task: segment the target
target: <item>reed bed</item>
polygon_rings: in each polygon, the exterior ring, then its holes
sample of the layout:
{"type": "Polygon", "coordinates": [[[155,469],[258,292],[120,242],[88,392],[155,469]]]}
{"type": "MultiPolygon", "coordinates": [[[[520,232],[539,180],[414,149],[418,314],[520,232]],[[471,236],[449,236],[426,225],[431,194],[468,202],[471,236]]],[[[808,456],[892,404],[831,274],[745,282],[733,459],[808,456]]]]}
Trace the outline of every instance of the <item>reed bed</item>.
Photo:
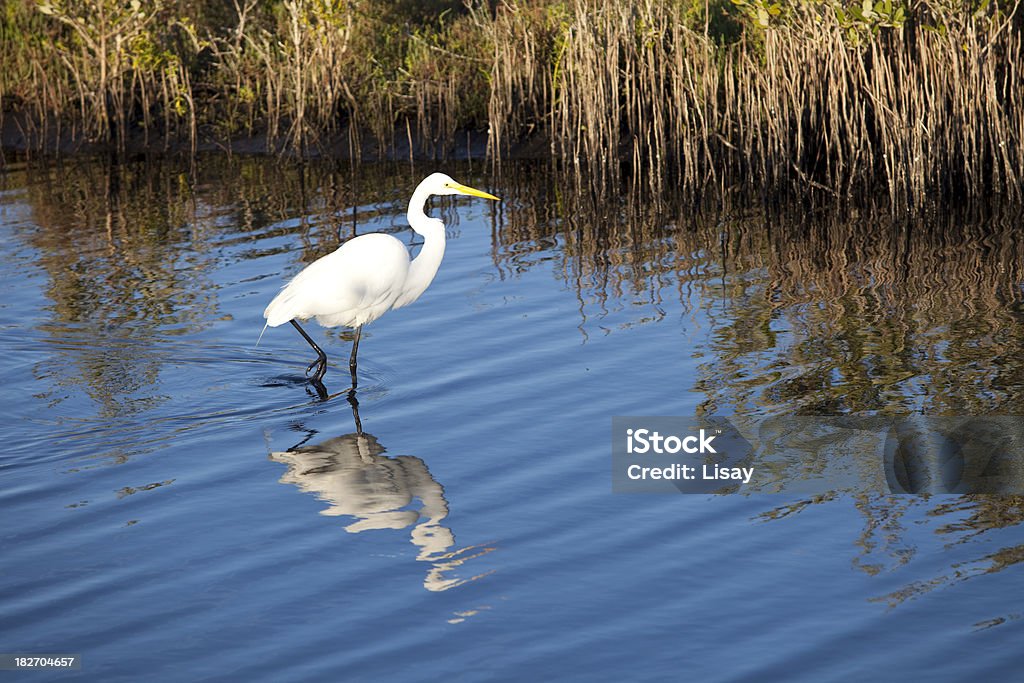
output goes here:
{"type": "Polygon", "coordinates": [[[220,146],[230,150],[239,139],[260,138],[265,148],[281,154],[448,158],[466,130],[486,130],[488,155],[497,166],[509,156],[551,156],[597,190],[627,181],[656,195],[671,187],[714,197],[753,187],[767,201],[790,194],[816,193],[837,198],[883,198],[895,206],[915,208],[933,200],[1000,195],[1021,199],[1024,162],[1024,122],[1020,0],[953,2],[946,0],[882,1],[799,0],[785,4],[754,0],[526,0],[386,2],[382,0],[232,0],[232,4],[162,0],[11,1],[4,16],[0,89],[7,126],[20,128],[23,148],[32,153],[66,149],[70,140],[116,150],[220,146]]]}
{"type": "Polygon", "coordinates": [[[1024,160],[1024,119],[1019,2],[972,12],[927,2],[914,3],[917,8],[852,18],[834,2],[795,2],[780,17],[758,12],[764,5],[744,2],[754,15],[732,41],[694,20],[689,3],[570,1],[565,14],[538,27],[522,27],[537,16],[513,5],[493,23],[495,54],[491,95],[492,148],[500,153],[534,125],[546,129],[554,155],[572,166],[584,164],[599,185],[620,175],[623,165],[656,189],[667,182],[695,192],[714,187],[721,193],[738,184],[773,195],[780,190],[812,190],[840,197],[882,192],[897,205],[914,206],[935,198],[997,192],[1020,198],[1024,160]],[[537,54],[551,54],[549,62],[535,58],[537,54]]]}

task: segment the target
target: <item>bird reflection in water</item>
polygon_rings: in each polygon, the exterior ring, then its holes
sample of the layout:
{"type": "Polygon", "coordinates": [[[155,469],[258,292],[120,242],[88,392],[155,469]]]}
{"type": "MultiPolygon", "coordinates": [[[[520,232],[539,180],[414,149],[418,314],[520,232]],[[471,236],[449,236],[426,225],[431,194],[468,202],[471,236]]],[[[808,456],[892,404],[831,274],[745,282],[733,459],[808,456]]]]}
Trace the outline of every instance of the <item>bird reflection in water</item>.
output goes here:
{"type": "Polygon", "coordinates": [[[376,437],[363,431],[354,394],[350,393],[349,398],[357,431],[313,445],[301,445],[284,452],[271,453],[270,459],[287,465],[288,471],[279,481],[296,485],[302,491],[312,493],[329,505],[321,514],[329,516],[350,516],[357,519],[345,527],[346,532],[355,533],[379,529],[409,530],[411,542],[418,548],[417,560],[431,564],[424,580],[424,587],[430,591],[443,591],[490,574],[486,572],[466,578],[452,577],[451,573],[469,560],[491,552],[494,547],[472,546],[456,549],[453,531],[442,524],[449,514],[449,506],[442,487],[432,476],[423,460],[410,455],[388,456],[376,437]]]}

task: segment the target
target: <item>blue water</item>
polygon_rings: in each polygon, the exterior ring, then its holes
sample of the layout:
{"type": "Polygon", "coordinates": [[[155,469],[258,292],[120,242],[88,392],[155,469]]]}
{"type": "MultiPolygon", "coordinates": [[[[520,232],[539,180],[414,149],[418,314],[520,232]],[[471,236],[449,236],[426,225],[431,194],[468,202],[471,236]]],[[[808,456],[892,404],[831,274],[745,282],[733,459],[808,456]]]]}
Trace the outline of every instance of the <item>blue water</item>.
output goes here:
{"type": "MultiPolygon", "coordinates": [[[[207,158],[192,177],[185,166],[128,166],[113,180],[102,164],[10,169],[0,179],[0,339],[0,391],[8,437],[0,458],[0,653],[81,653],[81,672],[0,673],[0,679],[169,680],[516,680],[525,678],[747,680],[955,680],[1013,676],[1019,671],[1024,507],[1017,497],[890,496],[847,489],[817,495],[616,495],[610,489],[611,416],[725,414],[751,429],[764,417],[793,414],[921,409],[1012,413],[1019,406],[1020,250],[991,217],[959,235],[888,252],[871,238],[858,247],[807,231],[785,238],[754,210],[714,216],[671,207],[657,216],[627,202],[602,214],[567,196],[557,177],[533,166],[494,174],[479,166],[445,166],[458,180],[503,196],[502,205],[467,199],[437,202],[433,211],[448,222],[447,255],[435,281],[419,301],[365,328],[360,348],[358,420],[344,394],[323,402],[302,377],[312,352],[289,326],[268,330],[257,348],[263,308],[288,277],[353,233],[385,230],[415,245],[404,219],[405,199],[429,167],[291,168],[271,161],[207,158]],[[887,276],[895,262],[912,263],[900,278],[887,276]]],[[[307,328],[330,356],[327,390],[345,389],[350,332],[307,328]]]]}

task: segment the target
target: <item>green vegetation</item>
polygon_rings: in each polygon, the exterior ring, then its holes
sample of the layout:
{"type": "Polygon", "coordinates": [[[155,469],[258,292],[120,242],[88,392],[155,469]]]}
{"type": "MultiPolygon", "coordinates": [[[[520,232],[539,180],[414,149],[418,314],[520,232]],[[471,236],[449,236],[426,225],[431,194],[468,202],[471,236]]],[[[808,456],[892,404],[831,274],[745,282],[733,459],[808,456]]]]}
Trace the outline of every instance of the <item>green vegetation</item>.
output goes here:
{"type": "Polygon", "coordinates": [[[588,165],[587,177],[598,184],[618,179],[625,167],[654,188],[670,180],[689,190],[726,192],[733,186],[817,191],[841,197],[879,192],[897,204],[914,204],[924,197],[1008,195],[1020,199],[1024,161],[1024,122],[1020,0],[794,0],[476,0],[236,0],[226,3],[198,0],[7,0],[0,29],[0,91],[7,128],[18,126],[29,152],[53,151],[73,140],[123,151],[135,147],[196,150],[197,144],[260,137],[276,152],[306,154],[343,149],[356,158],[371,144],[379,155],[395,155],[400,145],[418,146],[420,153],[443,159],[462,130],[487,130],[489,155],[497,161],[531,143],[568,165],[588,165]]]}

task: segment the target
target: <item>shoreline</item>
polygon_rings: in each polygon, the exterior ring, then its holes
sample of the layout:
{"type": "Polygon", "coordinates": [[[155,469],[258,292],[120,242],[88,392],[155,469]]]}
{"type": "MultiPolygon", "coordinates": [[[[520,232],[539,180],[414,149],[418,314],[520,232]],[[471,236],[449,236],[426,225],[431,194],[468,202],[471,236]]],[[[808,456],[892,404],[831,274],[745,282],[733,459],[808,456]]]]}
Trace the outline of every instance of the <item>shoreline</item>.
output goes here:
{"type": "MultiPolygon", "coordinates": [[[[224,139],[200,131],[195,147],[186,139],[147,141],[145,131],[137,129],[130,131],[123,149],[112,143],[96,142],[62,133],[58,137],[56,124],[50,124],[44,141],[33,140],[24,113],[7,113],[3,116],[0,128],[0,166],[9,154],[22,159],[47,159],[77,156],[106,156],[130,158],[149,156],[188,156],[192,154],[221,153],[232,155],[278,156],[285,158],[310,160],[323,159],[364,162],[412,160],[416,161],[477,160],[482,161],[488,158],[488,136],[485,130],[459,130],[448,145],[432,144],[417,138],[410,139],[403,128],[396,127],[391,141],[383,146],[364,133],[360,136],[357,150],[350,142],[350,132],[346,130],[329,136],[319,144],[308,146],[304,153],[271,142],[266,131],[224,139]]],[[[541,159],[550,157],[545,142],[539,136],[518,144],[502,156],[502,160],[541,159]]]]}
{"type": "Polygon", "coordinates": [[[769,13],[758,2],[725,0],[639,4],[618,0],[504,0],[499,3],[403,3],[363,0],[341,3],[235,3],[235,9],[204,1],[178,6],[140,3],[136,12],[111,16],[97,0],[74,5],[15,3],[0,36],[0,97],[4,150],[62,155],[111,152],[120,156],[206,152],[363,160],[545,158],[564,168],[581,169],[598,190],[628,181],[658,190],[679,185],[690,194],[723,193],[735,184],[771,195],[884,196],[891,205],[912,207],[936,197],[951,203],[999,194],[1017,200],[1024,198],[1024,113],[1016,95],[1023,91],[1024,19],[1020,0],[989,3],[965,14],[938,0],[867,4],[855,12],[839,0],[775,3],[769,13]]]}

